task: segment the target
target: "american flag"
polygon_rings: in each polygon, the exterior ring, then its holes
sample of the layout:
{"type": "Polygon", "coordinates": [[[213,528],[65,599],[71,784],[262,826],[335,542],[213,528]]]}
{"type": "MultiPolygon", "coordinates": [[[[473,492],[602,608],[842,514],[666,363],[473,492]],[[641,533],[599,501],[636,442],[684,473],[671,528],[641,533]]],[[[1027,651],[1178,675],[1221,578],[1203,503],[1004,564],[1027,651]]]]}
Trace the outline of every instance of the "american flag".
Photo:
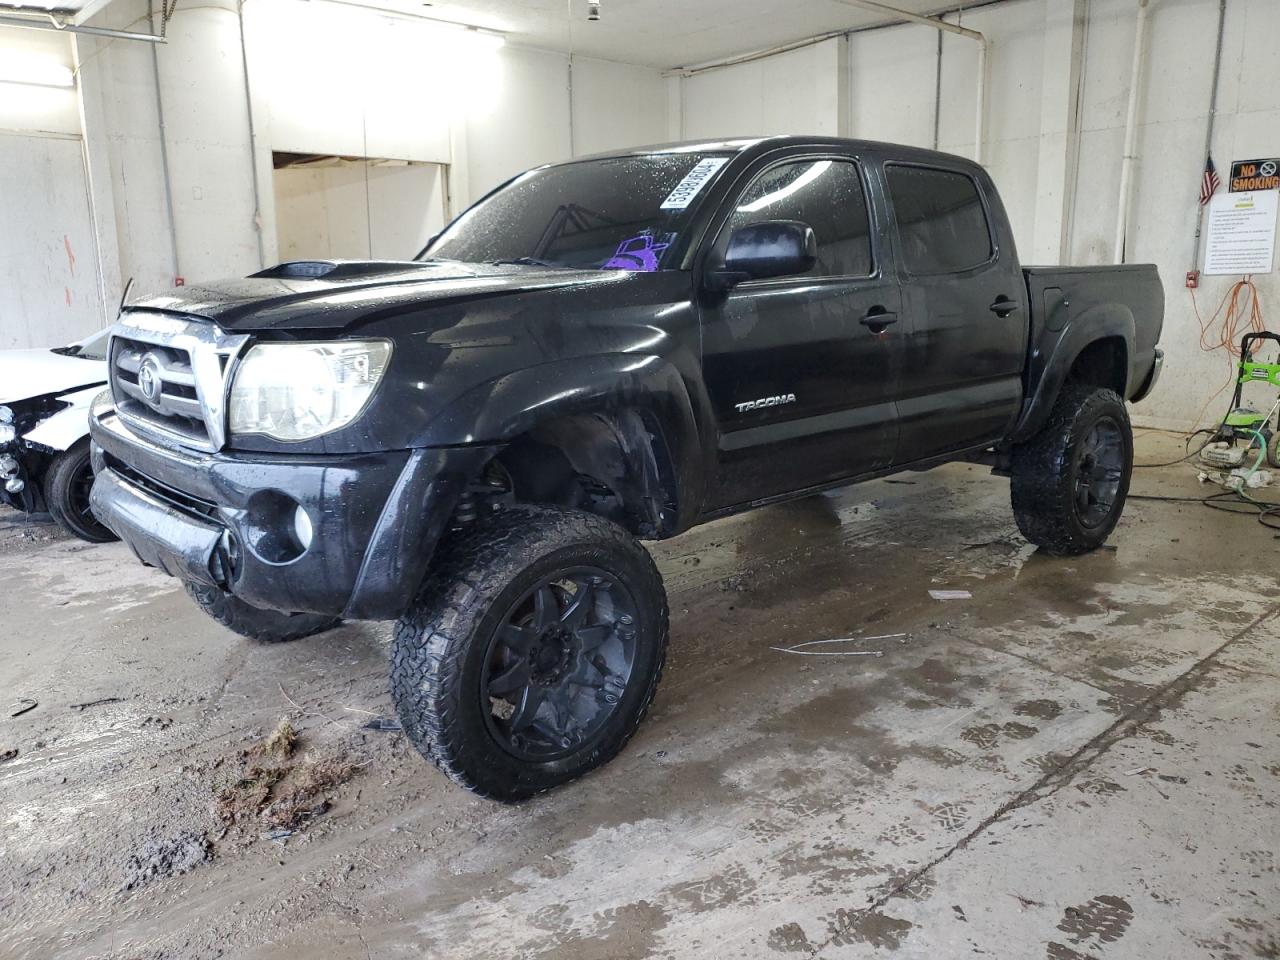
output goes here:
{"type": "Polygon", "coordinates": [[[1202,206],[1208,203],[1221,183],[1211,156],[1210,154],[1207,158],[1200,189],[1199,202],[1202,206]]]}

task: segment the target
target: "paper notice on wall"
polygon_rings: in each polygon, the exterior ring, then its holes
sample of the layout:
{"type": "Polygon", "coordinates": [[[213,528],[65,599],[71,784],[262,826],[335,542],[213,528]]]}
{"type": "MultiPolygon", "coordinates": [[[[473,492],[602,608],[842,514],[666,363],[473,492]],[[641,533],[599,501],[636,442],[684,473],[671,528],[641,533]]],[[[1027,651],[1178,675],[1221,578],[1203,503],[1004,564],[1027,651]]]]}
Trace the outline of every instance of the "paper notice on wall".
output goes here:
{"type": "Polygon", "coordinates": [[[1273,269],[1278,210],[1280,206],[1280,191],[1216,194],[1211,201],[1204,270],[1205,275],[1220,275],[1270,273],[1273,269]]]}

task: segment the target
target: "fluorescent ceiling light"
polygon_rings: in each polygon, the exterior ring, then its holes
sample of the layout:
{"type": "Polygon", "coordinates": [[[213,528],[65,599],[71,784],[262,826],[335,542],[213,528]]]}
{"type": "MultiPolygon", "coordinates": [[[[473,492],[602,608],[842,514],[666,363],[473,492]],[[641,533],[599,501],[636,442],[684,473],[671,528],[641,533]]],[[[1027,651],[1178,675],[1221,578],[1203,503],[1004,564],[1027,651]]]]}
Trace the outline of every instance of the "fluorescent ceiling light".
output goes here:
{"type": "Polygon", "coordinates": [[[51,59],[8,55],[0,60],[0,82],[55,87],[69,88],[74,86],[74,76],[70,67],[51,59]]]}

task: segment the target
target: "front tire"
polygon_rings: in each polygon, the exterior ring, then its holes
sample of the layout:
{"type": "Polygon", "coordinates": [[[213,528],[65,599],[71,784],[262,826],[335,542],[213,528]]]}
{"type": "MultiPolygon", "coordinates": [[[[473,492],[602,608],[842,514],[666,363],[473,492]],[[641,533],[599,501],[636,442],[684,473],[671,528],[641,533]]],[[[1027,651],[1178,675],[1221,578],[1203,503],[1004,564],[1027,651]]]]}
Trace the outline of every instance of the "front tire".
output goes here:
{"type": "Polygon", "coordinates": [[[186,581],[184,585],[187,593],[204,612],[231,631],[256,642],[266,644],[291,641],[329,630],[341,622],[339,618],[310,613],[286,613],[254,607],[216,587],[186,581]]]}
{"type": "Polygon", "coordinates": [[[664,663],[668,632],[667,601],[661,578],[648,553],[620,527],[598,516],[572,510],[518,505],[509,507],[457,533],[444,545],[415,605],[397,624],[392,650],[391,681],[393,699],[405,731],[420,753],[457,783],[482,796],[507,802],[519,801],[576,778],[612,759],[634,734],[654,696],[664,663]]]}
{"type": "Polygon", "coordinates": [[[45,498],[50,514],[60,527],[76,537],[91,543],[103,543],[117,540],[116,535],[96,518],[91,509],[89,497],[94,477],[90,460],[89,442],[86,438],[54,457],[45,475],[45,498]]]}
{"type": "Polygon", "coordinates": [[[1017,523],[1024,537],[1050,554],[1065,556],[1083,554],[1103,545],[1121,517],[1131,478],[1133,455],[1132,431],[1125,403],[1114,391],[1090,385],[1069,383],[1063,387],[1047,423],[1038,435],[1013,449],[1011,471],[1011,500],[1017,523]]]}

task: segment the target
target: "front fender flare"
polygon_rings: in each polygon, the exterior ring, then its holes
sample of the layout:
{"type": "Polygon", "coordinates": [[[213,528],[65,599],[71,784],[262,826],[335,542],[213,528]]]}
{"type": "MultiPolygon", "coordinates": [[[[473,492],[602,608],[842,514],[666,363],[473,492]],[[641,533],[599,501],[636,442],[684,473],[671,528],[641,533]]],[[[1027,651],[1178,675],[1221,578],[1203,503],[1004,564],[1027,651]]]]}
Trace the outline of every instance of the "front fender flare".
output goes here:
{"type": "Polygon", "coordinates": [[[649,430],[659,436],[670,459],[680,519],[678,526],[682,529],[696,513],[702,487],[701,451],[691,399],[684,379],[674,364],[659,356],[617,353],[567,359],[516,370],[467,390],[428,422],[416,446],[453,446],[507,442],[550,420],[577,414],[606,414],[630,410],[639,412],[649,430]]]}

